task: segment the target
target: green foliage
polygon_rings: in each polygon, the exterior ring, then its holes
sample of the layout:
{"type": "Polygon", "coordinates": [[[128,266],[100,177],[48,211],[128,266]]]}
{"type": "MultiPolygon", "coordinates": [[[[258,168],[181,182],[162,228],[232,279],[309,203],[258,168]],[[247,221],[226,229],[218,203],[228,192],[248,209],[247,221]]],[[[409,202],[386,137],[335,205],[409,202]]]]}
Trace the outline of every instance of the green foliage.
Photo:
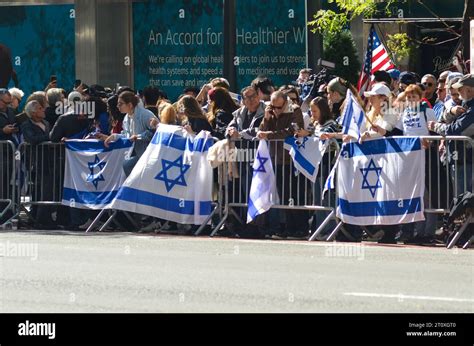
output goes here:
{"type": "Polygon", "coordinates": [[[323,43],[323,59],[334,62],[336,65],[335,69],[332,73],[349,81],[355,85],[357,82],[360,71],[360,63],[354,41],[349,30],[345,30],[340,32],[324,36],[323,43]]]}
{"type": "Polygon", "coordinates": [[[319,33],[325,35],[338,33],[344,30],[353,19],[359,16],[362,16],[366,18],[372,17],[381,7],[385,13],[390,13],[390,7],[393,3],[401,1],[393,0],[384,1],[374,0],[328,0],[329,4],[334,3],[340,11],[336,12],[332,10],[320,10],[313,16],[314,20],[308,22],[308,25],[313,33],[319,33]]]}
{"type": "Polygon", "coordinates": [[[392,35],[388,34],[387,46],[389,50],[392,54],[395,61],[398,64],[404,59],[408,57],[414,53],[415,46],[410,39],[406,33],[397,33],[392,35]]]}

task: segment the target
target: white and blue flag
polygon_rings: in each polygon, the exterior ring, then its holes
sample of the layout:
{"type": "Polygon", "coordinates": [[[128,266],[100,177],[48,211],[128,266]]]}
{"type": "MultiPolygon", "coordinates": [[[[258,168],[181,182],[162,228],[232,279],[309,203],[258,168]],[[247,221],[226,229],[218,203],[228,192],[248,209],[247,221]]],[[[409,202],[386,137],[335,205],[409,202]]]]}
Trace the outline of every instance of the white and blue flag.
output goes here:
{"type": "Polygon", "coordinates": [[[337,216],[345,223],[357,225],[390,225],[408,223],[424,220],[424,206],[423,202],[425,173],[425,154],[419,137],[394,137],[365,141],[361,144],[356,142],[346,143],[342,147],[338,170],[338,199],[337,216]]]}
{"type": "Polygon", "coordinates": [[[275,204],[279,203],[278,193],[276,187],[276,180],[270,155],[267,140],[260,140],[253,166],[253,174],[249,196],[248,203],[247,223],[249,223],[257,217],[270,209],[275,204]]]}
{"type": "Polygon", "coordinates": [[[318,174],[319,166],[326,149],[328,141],[321,141],[318,137],[310,136],[300,138],[296,138],[293,136],[285,138],[284,148],[288,150],[296,169],[300,172],[307,178],[314,183],[318,174]]]}
{"type": "Polygon", "coordinates": [[[362,108],[359,104],[356,98],[353,94],[349,88],[346,95],[346,103],[341,116],[342,133],[350,136],[358,140],[360,139],[361,135],[361,128],[365,128],[365,114],[362,108]]]}
{"type": "Polygon", "coordinates": [[[66,154],[66,162],[62,204],[72,207],[88,209],[102,209],[107,207],[115,197],[119,189],[126,178],[122,166],[125,159],[132,149],[132,142],[124,138],[112,143],[106,148],[103,141],[95,140],[68,140],[65,142],[66,154]]]}
{"type": "Polygon", "coordinates": [[[202,131],[196,136],[191,135],[181,127],[177,126],[160,124],[150,143],[119,191],[111,206],[114,209],[128,211],[151,216],[183,224],[190,224],[201,225],[210,215],[212,207],[212,187],[213,171],[207,159],[208,149],[214,144],[213,139],[209,132],[202,131]]]}
{"type": "Polygon", "coordinates": [[[336,183],[335,179],[336,181],[335,175],[337,168],[339,164],[340,156],[340,152],[333,167],[330,172],[329,176],[327,178],[325,184],[324,182],[323,197],[328,190],[330,190],[335,189],[336,183]]]}

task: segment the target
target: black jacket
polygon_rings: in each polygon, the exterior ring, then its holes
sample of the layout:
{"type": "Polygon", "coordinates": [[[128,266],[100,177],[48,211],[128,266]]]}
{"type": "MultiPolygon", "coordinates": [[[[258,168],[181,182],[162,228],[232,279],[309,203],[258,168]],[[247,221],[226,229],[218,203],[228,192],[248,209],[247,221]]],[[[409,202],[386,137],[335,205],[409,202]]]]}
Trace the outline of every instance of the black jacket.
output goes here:
{"type": "Polygon", "coordinates": [[[197,134],[202,130],[212,132],[212,128],[207,119],[201,118],[188,118],[189,125],[190,125],[193,131],[197,134]]]}
{"type": "Polygon", "coordinates": [[[216,116],[214,120],[214,129],[212,132],[212,136],[216,137],[222,140],[223,139],[225,138],[225,133],[228,126],[231,122],[233,119],[233,114],[231,113],[226,112],[222,110],[219,110],[216,114],[216,116]]]}
{"type": "Polygon", "coordinates": [[[14,125],[15,123],[15,116],[12,109],[8,107],[6,112],[1,112],[0,110],[0,141],[11,140],[9,141],[14,141],[13,136],[10,134],[8,135],[3,132],[3,128],[8,125],[14,125]]]}
{"type": "Polygon", "coordinates": [[[46,120],[42,120],[45,125],[45,131],[37,125],[33,123],[31,119],[26,120],[21,126],[21,130],[23,134],[25,142],[29,143],[32,145],[36,145],[50,140],[49,137],[50,125],[46,120]]]}
{"type": "Polygon", "coordinates": [[[52,107],[50,106],[45,109],[45,119],[50,125],[52,127],[54,126],[57,120],[61,114],[57,114],[56,111],[56,107],[52,107]]]}
{"type": "Polygon", "coordinates": [[[90,121],[86,118],[80,118],[78,115],[71,113],[60,116],[57,120],[54,126],[51,131],[50,136],[52,142],[60,142],[63,137],[70,138],[82,138],[88,133],[90,121]]]}

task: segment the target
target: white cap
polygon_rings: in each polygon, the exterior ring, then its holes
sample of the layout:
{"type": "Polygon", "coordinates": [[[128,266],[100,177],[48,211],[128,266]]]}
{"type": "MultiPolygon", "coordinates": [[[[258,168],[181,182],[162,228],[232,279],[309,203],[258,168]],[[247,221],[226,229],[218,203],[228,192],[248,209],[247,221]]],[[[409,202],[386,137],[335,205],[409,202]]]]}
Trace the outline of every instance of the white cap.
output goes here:
{"type": "Polygon", "coordinates": [[[365,92],[364,91],[364,96],[367,97],[378,95],[383,95],[389,97],[391,93],[390,89],[384,84],[382,83],[377,83],[373,85],[371,91],[365,92]]]}

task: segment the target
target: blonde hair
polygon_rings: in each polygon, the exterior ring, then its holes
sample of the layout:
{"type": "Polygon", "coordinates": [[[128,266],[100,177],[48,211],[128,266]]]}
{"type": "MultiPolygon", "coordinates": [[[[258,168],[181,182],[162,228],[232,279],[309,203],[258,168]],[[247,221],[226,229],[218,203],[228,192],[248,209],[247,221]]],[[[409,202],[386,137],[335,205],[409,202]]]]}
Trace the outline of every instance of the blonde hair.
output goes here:
{"type": "Polygon", "coordinates": [[[160,112],[160,119],[161,123],[166,124],[174,125],[177,124],[177,113],[174,107],[170,104],[166,104],[162,109],[160,112]]]}

